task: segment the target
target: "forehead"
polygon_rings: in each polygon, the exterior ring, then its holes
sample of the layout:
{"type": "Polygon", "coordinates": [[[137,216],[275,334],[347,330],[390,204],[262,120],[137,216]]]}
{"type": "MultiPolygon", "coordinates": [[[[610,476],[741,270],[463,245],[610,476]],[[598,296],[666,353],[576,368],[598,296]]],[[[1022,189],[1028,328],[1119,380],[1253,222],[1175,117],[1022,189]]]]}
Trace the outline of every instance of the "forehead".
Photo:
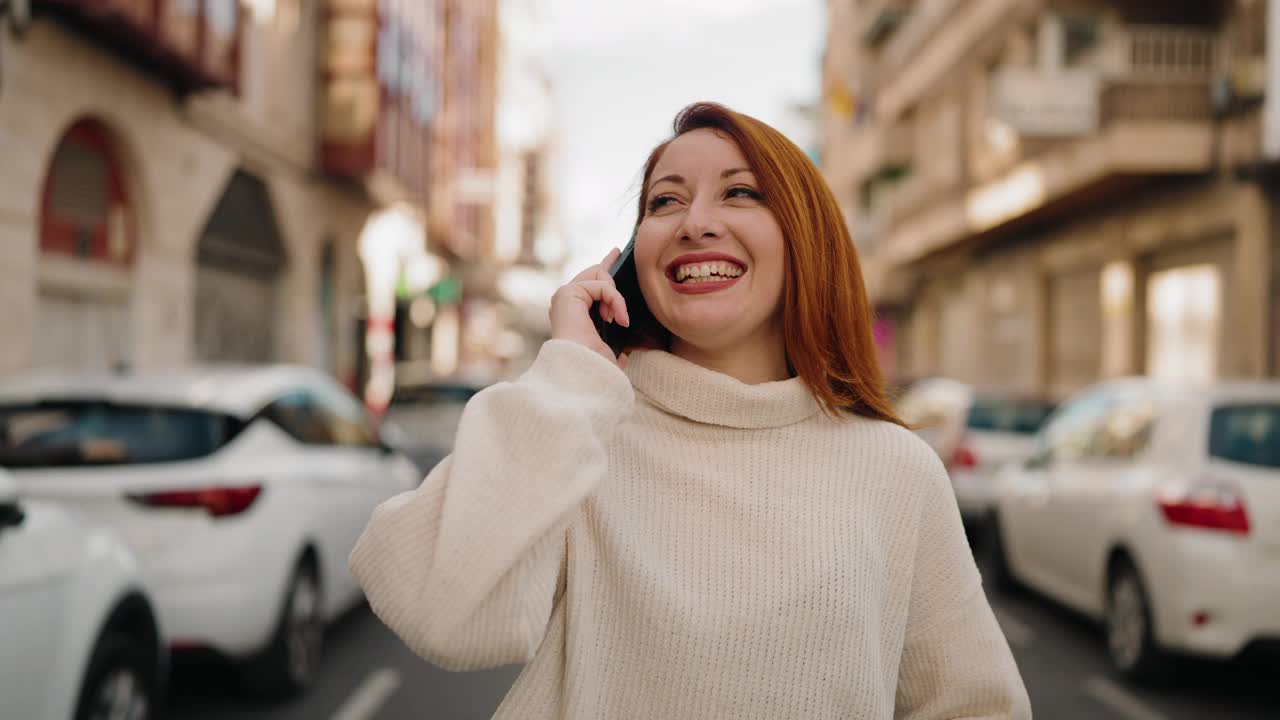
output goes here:
{"type": "Polygon", "coordinates": [[[669,173],[691,175],[700,172],[719,172],[726,169],[750,166],[746,158],[737,144],[729,135],[714,129],[702,128],[682,134],[670,142],[654,167],[653,178],[659,178],[669,173]]]}

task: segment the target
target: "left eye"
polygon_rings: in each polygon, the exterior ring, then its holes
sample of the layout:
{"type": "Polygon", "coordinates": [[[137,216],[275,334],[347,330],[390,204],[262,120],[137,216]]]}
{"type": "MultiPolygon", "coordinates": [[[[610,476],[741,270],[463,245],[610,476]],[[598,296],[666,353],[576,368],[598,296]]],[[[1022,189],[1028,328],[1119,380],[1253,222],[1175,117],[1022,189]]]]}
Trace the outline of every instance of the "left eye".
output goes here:
{"type": "Polygon", "coordinates": [[[743,197],[758,200],[762,199],[760,193],[753,189],[748,187],[735,187],[729,189],[726,193],[727,198],[743,197]]]}

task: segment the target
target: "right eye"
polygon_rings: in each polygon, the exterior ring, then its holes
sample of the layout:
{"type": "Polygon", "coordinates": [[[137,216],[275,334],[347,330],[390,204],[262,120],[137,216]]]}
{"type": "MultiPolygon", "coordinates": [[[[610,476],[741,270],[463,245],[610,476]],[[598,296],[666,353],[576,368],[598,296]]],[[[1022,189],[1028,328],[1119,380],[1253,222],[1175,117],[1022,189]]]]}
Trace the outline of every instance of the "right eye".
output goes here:
{"type": "Polygon", "coordinates": [[[674,201],[674,197],[670,195],[660,195],[650,200],[648,207],[649,212],[655,212],[674,201]]]}

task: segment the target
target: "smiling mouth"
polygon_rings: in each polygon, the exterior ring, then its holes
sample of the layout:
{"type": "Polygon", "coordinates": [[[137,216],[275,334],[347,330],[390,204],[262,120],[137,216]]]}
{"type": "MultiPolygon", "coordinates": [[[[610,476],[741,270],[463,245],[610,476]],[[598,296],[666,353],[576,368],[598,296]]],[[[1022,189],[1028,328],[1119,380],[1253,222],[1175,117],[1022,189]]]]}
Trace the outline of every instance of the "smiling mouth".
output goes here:
{"type": "Polygon", "coordinates": [[[738,278],[745,274],[746,269],[734,262],[719,260],[715,261],[688,263],[675,266],[670,270],[672,279],[677,283],[683,285],[697,284],[713,282],[721,282],[738,278]]]}

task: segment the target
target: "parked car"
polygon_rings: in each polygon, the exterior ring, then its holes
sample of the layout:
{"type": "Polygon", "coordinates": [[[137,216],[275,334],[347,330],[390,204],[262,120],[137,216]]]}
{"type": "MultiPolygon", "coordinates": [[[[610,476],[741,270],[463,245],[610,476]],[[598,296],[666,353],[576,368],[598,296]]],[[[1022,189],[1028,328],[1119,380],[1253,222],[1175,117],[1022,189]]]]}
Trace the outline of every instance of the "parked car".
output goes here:
{"type": "Polygon", "coordinates": [[[1110,660],[1119,672],[1134,679],[1155,677],[1166,670],[1169,652],[1226,659],[1252,648],[1280,643],[1280,382],[1220,383],[1204,388],[1188,388],[1139,378],[1107,382],[1084,391],[1056,411],[1036,438],[1036,451],[1024,464],[1009,466],[999,474],[990,536],[983,563],[989,577],[1002,584],[1023,583],[1064,604],[1104,622],[1110,660]]]}
{"type": "Polygon", "coordinates": [[[383,420],[393,431],[395,445],[417,463],[421,473],[425,474],[452,451],[458,425],[465,405],[486,384],[478,382],[437,380],[397,386],[383,420]]]}
{"type": "Polygon", "coordinates": [[[134,556],[116,534],[104,528],[94,528],[74,512],[54,503],[20,499],[17,481],[0,469],[0,714],[7,718],[105,720],[112,718],[143,720],[157,716],[168,660],[155,611],[143,584],[134,556]]]}
{"type": "Polygon", "coordinates": [[[975,393],[964,416],[964,427],[945,461],[962,516],[968,525],[975,528],[989,515],[993,500],[993,476],[999,468],[1010,462],[1021,462],[1033,453],[1035,433],[1055,408],[1055,403],[1040,398],[1002,393],[975,393]]]}
{"type": "Polygon", "coordinates": [[[917,383],[907,390],[897,405],[901,415],[941,457],[949,472],[959,508],[967,526],[974,530],[990,513],[992,501],[992,476],[1003,464],[1024,459],[1032,453],[1034,434],[1056,406],[1047,399],[1001,391],[980,389],[957,381],[940,378],[930,378],[917,383]]]}
{"type": "Polygon", "coordinates": [[[0,387],[0,466],[10,466],[26,494],[71,503],[92,519],[119,531],[138,558],[173,650],[211,650],[242,663],[247,682],[273,696],[297,693],[313,682],[325,625],[363,598],[346,560],[376,504],[417,484],[421,477],[410,459],[384,445],[360,401],[322,373],[305,368],[274,366],[254,368],[207,368],[165,373],[40,374],[0,387]]]}
{"type": "Polygon", "coordinates": [[[973,396],[973,388],[968,384],[946,378],[933,377],[917,380],[902,392],[896,403],[897,414],[944,460],[950,457],[963,431],[963,421],[973,396]]]}

